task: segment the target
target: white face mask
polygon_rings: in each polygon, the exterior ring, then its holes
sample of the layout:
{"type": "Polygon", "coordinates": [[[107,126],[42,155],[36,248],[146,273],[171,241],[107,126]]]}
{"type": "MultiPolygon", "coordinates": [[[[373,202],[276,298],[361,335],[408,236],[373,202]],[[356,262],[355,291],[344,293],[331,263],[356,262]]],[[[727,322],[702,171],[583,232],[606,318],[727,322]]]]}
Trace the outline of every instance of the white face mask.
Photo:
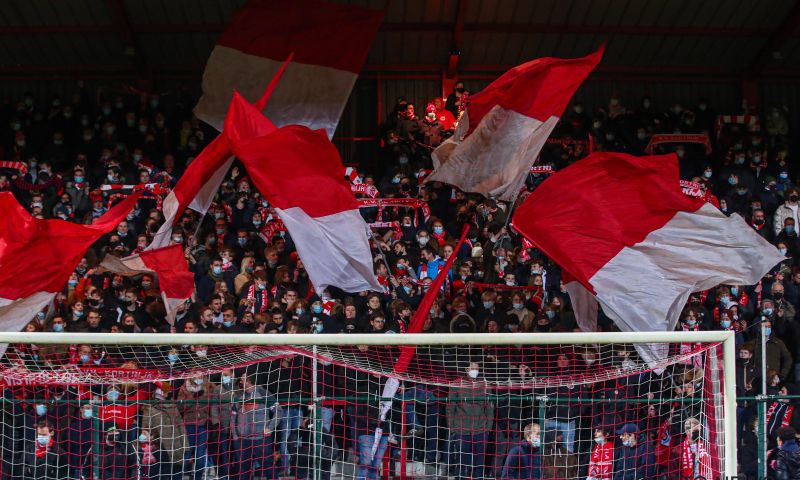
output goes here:
{"type": "Polygon", "coordinates": [[[469,377],[474,379],[478,378],[479,374],[479,370],[475,369],[471,369],[467,372],[469,377]]]}

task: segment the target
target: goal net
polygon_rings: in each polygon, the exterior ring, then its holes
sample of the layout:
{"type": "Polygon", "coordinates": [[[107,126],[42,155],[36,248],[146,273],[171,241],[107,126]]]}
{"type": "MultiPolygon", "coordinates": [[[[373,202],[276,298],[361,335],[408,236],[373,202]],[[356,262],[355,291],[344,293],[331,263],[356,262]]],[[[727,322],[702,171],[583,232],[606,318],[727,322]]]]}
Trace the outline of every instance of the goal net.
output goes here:
{"type": "Polygon", "coordinates": [[[367,335],[39,334],[0,334],[8,347],[0,365],[3,387],[0,469],[1,478],[74,479],[336,479],[340,478],[579,479],[710,479],[736,475],[735,449],[732,338],[725,332],[653,334],[577,334],[367,335]],[[638,355],[637,346],[656,343],[665,357],[647,362],[638,355]]]}

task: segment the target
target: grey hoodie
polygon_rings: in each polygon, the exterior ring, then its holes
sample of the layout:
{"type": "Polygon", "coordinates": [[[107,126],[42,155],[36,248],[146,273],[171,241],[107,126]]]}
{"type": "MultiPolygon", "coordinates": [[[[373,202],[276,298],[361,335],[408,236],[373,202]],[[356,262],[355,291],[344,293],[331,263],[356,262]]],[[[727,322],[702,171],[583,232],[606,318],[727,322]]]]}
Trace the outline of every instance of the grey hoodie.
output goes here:
{"type": "Polygon", "coordinates": [[[284,414],[283,409],[277,402],[276,397],[260,386],[256,386],[252,393],[242,392],[234,408],[236,415],[236,431],[239,438],[251,438],[264,436],[265,429],[274,432],[284,414]]]}

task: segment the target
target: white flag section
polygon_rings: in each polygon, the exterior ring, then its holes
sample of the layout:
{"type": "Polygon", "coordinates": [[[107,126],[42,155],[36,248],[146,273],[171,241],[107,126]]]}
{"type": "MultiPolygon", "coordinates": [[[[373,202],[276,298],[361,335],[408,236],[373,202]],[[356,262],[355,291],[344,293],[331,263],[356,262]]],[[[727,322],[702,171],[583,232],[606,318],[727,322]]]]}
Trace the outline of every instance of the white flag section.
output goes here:
{"type": "MultiPolygon", "coordinates": [[[[684,195],[678,186],[678,164],[676,155],[637,157],[623,154],[598,152],[553,175],[531,194],[518,208],[512,221],[515,228],[576,279],[566,284],[581,329],[595,330],[596,326],[596,301],[622,331],[673,331],[690,294],[722,284],[753,285],[775,265],[784,259],[777,249],[754,231],[737,215],[728,217],[712,205],[684,195]]],[[[642,353],[645,359],[659,352],[642,353]]]]}
{"type": "Polygon", "coordinates": [[[322,217],[312,218],[299,207],[284,209],[275,209],[289,232],[306,269],[313,278],[314,288],[320,295],[325,288],[332,285],[348,292],[357,292],[367,290],[383,291],[377,281],[365,283],[364,279],[375,279],[372,265],[373,261],[371,253],[368,247],[367,227],[358,210],[347,210],[322,217]]]}
{"type": "Polygon", "coordinates": [[[589,280],[605,313],[615,320],[623,331],[662,330],[673,330],[691,293],[708,289],[720,284],[749,285],[755,284],[776,264],[785,259],[775,248],[750,228],[742,218],[734,214],[729,218],[711,204],[706,203],[695,212],[679,212],[661,228],[652,232],[641,242],[623,249],[589,280]]]}
{"type": "MultiPolygon", "coordinates": [[[[435,170],[425,181],[438,181],[457,186],[464,191],[481,193],[485,196],[498,198],[504,200],[513,200],[524,183],[526,173],[534,163],[546,141],[559,121],[558,117],[552,116],[543,121],[495,105],[482,119],[471,135],[458,142],[459,131],[433,152],[435,170]]],[[[469,111],[463,113],[457,130],[469,129],[469,111]]]]}
{"type": "Polygon", "coordinates": [[[602,58],[604,46],[597,51],[580,59],[541,58],[511,69],[480,92],[472,96],[453,136],[435,150],[432,155],[435,169],[425,180],[443,182],[457,187],[462,190],[509,201],[516,198],[530,169],[574,93],[602,58]]]}
{"type": "Polygon", "coordinates": [[[297,124],[314,129],[324,129],[331,138],[383,17],[382,12],[351,5],[333,3],[317,0],[251,0],[234,15],[230,26],[220,37],[208,60],[202,82],[203,94],[194,111],[198,118],[222,131],[226,112],[234,90],[253,102],[261,95],[267,82],[281,67],[285,58],[293,53],[295,58],[286,71],[284,79],[273,94],[263,113],[278,126],[297,124]]]}

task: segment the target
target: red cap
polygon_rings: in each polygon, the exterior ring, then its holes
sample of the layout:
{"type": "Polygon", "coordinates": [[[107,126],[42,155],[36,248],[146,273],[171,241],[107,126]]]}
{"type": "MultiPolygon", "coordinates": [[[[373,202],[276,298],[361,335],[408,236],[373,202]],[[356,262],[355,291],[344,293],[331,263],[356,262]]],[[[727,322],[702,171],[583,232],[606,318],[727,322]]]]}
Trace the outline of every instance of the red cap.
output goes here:
{"type": "Polygon", "coordinates": [[[433,103],[429,103],[426,108],[426,112],[429,113],[433,112],[434,113],[436,112],[436,108],[433,103]]]}

